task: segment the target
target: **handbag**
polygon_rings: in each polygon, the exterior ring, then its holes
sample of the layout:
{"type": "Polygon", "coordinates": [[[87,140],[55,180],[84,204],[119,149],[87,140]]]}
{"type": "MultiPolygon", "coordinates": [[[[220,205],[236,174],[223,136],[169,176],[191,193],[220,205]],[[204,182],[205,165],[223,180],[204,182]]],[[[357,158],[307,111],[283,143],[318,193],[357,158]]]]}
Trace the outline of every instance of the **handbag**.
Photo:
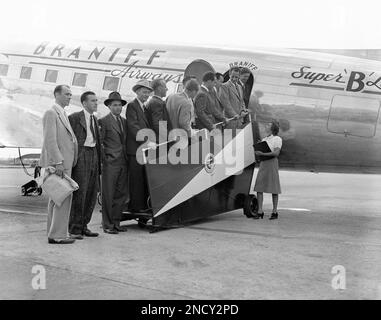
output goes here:
{"type": "Polygon", "coordinates": [[[56,169],[52,167],[48,167],[46,170],[46,175],[43,180],[42,186],[41,186],[43,190],[49,197],[57,206],[61,206],[62,202],[70,195],[75,191],[79,189],[78,184],[70,177],[65,173],[63,178],[62,178],[55,174],[56,169]]]}

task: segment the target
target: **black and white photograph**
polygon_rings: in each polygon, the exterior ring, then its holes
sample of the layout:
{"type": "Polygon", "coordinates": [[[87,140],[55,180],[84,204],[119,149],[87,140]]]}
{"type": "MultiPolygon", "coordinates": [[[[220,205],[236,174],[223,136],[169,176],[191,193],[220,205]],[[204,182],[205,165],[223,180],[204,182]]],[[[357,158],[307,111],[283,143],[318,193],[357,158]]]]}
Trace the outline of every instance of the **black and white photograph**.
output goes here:
{"type": "Polygon", "coordinates": [[[175,319],[205,316],[243,319],[241,302],[271,300],[381,300],[381,39],[378,35],[381,6],[375,1],[180,0],[108,1],[72,0],[15,0],[1,4],[0,39],[0,300],[128,300],[140,303],[131,313],[138,319],[158,316],[175,319]]]}

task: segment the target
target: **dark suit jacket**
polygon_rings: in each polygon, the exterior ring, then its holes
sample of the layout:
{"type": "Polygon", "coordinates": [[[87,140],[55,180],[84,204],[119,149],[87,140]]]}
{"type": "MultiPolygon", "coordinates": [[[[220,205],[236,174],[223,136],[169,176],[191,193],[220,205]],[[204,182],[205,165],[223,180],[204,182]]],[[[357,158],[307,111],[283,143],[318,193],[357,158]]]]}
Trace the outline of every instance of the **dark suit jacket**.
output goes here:
{"type": "MultiPolygon", "coordinates": [[[[78,142],[78,159],[83,151],[84,144],[87,136],[87,129],[84,111],[80,111],[72,114],[68,117],[72,128],[74,132],[78,142]]],[[[102,154],[100,137],[99,126],[97,118],[94,116],[95,125],[94,129],[96,136],[96,145],[99,162],[98,160],[98,166],[99,174],[101,174],[101,164],[102,154]]]]}
{"type": "MultiPolygon", "coordinates": [[[[150,128],[148,120],[140,105],[138,100],[134,99],[133,101],[127,104],[126,114],[127,124],[127,154],[130,155],[136,156],[136,152],[139,147],[144,141],[136,141],[136,136],[139,130],[146,128],[150,128]]],[[[153,142],[156,140],[152,139],[151,141],[153,142]]]]}
{"type": "Polygon", "coordinates": [[[221,111],[220,103],[215,92],[211,92],[207,91],[203,86],[201,88],[194,100],[194,104],[196,116],[197,116],[196,121],[196,125],[198,129],[206,128],[211,131],[213,128],[213,124],[223,121],[224,117],[221,111]]]}
{"type": "Polygon", "coordinates": [[[116,120],[113,115],[110,113],[99,120],[102,146],[104,156],[103,159],[103,163],[111,165],[114,164],[120,165],[121,164],[127,164],[126,137],[127,133],[126,120],[122,117],[123,129],[122,133],[116,120]]]}
{"type": "Polygon", "coordinates": [[[166,107],[166,102],[154,95],[147,104],[147,110],[146,115],[150,128],[154,130],[157,138],[157,143],[159,140],[159,121],[166,121],[167,123],[166,129],[168,134],[162,136],[160,140],[166,141],[169,133],[172,129],[172,127],[166,107]]]}
{"type": "Polygon", "coordinates": [[[241,85],[242,89],[243,98],[246,108],[248,108],[249,104],[250,96],[251,92],[250,87],[247,83],[245,84],[243,84],[240,80],[239,84],[241,85]]]}

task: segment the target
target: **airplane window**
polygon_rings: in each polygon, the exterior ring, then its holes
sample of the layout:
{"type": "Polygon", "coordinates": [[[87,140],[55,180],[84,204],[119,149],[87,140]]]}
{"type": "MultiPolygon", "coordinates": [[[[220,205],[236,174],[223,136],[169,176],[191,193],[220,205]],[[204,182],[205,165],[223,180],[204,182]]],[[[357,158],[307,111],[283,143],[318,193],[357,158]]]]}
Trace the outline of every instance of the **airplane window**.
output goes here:
{"type": "Polygon", "coordinates": [[[31,78],[32,68],[33,67],[22,67],[20,74],[20,79],[29,79],[31,78]]]}
{"type": "Polygon", "coordinates": [[[85,87],[86,85],[87,78],[87,74],[83,73],[74,73],[74,75],[72,83],[73,86],[85,87]]]}
{"type": "Polygon", "coordinates": [[[7,76],[8,71],[9,67],[9,65],[4,64],[0,64],[0,76],[7,76]]]}
{"type": "Polygon", "coordinates": [[[118,90],[119,80],[119,78],[115,77],[106,76],[104,82],[103,86],[103,90],[116,91],[118,90]]]}
{"type": "Polygon", "coordinates": [[[361,137],[373,137],[375,134],[377,121],[379,116],[380,107],[380,103],[377,99],[348,96],[335,95],[332,100],[330,112],[328,120],[328,131],[335,133],[361,137]]]}
{"type": "Polygon", "coordinates": [[[50,82],[55,83],[57,80],[58,75],[58,71],[56,70],[49,70],[49,68],[46,72],[45,78],[45,82],[50,82]]]}

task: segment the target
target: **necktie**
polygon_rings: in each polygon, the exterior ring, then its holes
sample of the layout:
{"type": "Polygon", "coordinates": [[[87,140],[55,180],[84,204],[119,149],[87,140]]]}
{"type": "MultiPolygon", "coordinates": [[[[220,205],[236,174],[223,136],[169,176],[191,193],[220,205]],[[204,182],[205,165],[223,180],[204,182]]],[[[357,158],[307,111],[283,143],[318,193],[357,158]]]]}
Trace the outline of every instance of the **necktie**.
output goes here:
{"type": "Polygon", "coordinates": [[[235,87],[236,85],[236,89],[239,96],[241,97],[239,87],[240,86],[236,84],[235,87]]]}
{"type": "Polygon", "coordinates": [[[90,117],[90,130],[93,136],[94,141],[96,141],[96,131],[95,133],[93,122],[94,124],[94,117],[92,114],[90,117]]]}
{"type": "Polygon", "coordinates": [[[117,120],[119,127],[119,128],[121,132],[122,133],[123,133],[123,129],[121,117],[119,116],[117,116],[117,120]]]}

